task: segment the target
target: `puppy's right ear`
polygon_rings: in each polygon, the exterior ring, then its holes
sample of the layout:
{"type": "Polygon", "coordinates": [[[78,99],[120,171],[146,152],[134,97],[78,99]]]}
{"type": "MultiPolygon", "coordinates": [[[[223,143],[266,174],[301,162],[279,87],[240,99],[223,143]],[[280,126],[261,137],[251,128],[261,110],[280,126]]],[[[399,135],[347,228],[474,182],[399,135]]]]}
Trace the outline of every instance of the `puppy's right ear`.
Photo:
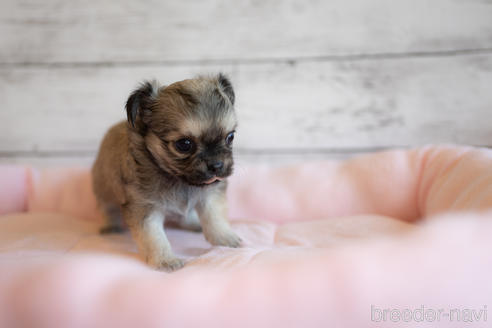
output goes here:
{"type": "Polygon", "coordinates": [[[142,121],[144,117],[150,115],[152,111],[152,108],[157,98],[160,86],[155,80],[153,81],[146,81],[141,84],[137,89],[132,92],[126,103],[127,121],[134,129],[137,124],[137,122],[142,121]]]}
{"type": "Polygon", "coordinates": [[[235,101],[235,93],[231,83],[229,79],[224,74],[220,73],[217,77],[219,84],[221,87],[223,91],[227,96],[233,105],[234,105],[235,101]]]}

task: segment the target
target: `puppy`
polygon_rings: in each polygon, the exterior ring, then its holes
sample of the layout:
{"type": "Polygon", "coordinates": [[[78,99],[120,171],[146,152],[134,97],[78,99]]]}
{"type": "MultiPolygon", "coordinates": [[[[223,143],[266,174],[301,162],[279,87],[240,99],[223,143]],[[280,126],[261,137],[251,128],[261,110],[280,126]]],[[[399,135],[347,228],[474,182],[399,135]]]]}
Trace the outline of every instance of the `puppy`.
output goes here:
{"type": "Polygon", "coordinates": [[[157,82],[145,82],[129,96],[126,104],[127,122],[121,122],[113,126],[104,137],[96,160],[92,169],[93,187],[98,203],[108,220],[108,225],[101,229],[101,233],[116,232],[123,230],[120,218],[124,220],[146,261],[155,268],[171,271],[183,266],[184,262],[173,254],[163,226],[165,221],[174,220],[180,227],[197,231],[203,230],[204,236],[210,244],[232,247],[240,247],[241,240],[232,230],[226,218],[226,179],[233,172],[233,157],[232,146],[237,122],[234,108],[235,94],[230,82],[223,74],[213,77],[200,77],[177,82],[167,86],[159,86],[157,82]]]}

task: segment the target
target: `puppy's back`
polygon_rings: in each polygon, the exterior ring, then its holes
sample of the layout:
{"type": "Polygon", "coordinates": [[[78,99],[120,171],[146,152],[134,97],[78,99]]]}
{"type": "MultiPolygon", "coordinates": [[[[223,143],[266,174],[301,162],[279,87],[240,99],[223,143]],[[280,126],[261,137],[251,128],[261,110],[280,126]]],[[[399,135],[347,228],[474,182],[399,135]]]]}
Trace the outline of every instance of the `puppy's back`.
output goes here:
{"type": "Polygon", "coordinates": [[[110,128],[104,137],[94,164],[92,168],[92,173],[93,189],[100,206],[111,205],[120,205],[125,203],[126,199],[124,187],[124,176],[127,174],[126,167],[128,156],[128,139],[127,124],[125,120],[110,128]]]}

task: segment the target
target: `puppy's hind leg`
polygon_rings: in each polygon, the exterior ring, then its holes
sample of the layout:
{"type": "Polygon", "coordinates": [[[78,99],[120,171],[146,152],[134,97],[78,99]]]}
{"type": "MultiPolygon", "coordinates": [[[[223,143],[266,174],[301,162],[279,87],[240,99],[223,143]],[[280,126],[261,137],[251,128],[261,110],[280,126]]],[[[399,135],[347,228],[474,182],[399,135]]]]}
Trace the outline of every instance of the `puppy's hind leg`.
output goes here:
{"type": "Polygon", "coordinates": [[[111,204],[106,204],[101,206],[103,208],[105,219],[105,224],[100,230],[100,234],[122,233],[127,229],[123,226],[122,215],[121,210],[119,205],[111,204]]]}

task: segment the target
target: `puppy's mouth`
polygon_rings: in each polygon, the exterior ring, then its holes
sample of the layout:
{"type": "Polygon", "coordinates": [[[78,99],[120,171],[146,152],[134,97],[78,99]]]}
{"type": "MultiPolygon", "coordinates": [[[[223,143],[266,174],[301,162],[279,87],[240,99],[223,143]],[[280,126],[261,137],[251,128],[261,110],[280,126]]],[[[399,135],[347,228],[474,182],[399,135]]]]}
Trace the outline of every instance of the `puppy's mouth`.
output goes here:
{"type": "Polygon", "coordinates": [[[215,176],[203,182],[202,184],[207,185],[208,185],[219,182],[223,179],[222,178],[215,176]]]}
{"type": "Polygon", "coordinates": [[[214,176],[204,181],[199,182],[195,181],[188,181],[189,184],[196,186],[203,187],[211,185],[216,184],[223,180],[224,178],[216,176],[214,176]]]}

